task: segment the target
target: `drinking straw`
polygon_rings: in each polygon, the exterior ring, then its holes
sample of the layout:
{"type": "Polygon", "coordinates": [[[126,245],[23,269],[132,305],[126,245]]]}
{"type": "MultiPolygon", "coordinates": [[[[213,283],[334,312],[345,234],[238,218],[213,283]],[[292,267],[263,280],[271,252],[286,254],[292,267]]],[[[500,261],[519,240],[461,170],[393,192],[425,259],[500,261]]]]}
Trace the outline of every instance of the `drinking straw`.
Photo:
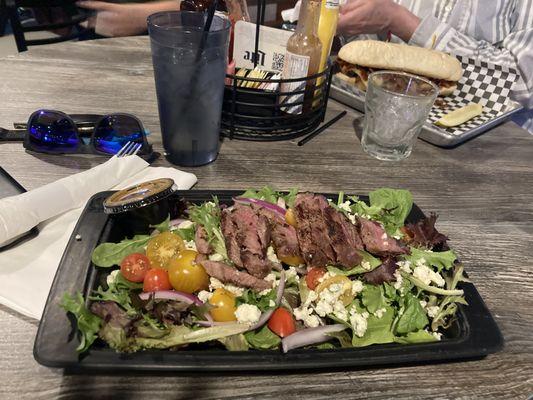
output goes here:
{"type": "Polygon", "coordinates": [[[203,52],[211,26],[214,16],[215,11],[218,4],[218,0],[213,0],[207,11],[207,18],[203,30],[202,36],[196,56],[196,62],[198,62],[203,52]]]}
{"type": "Polygon", "coordinates": [[[347,114],[347,111],[343,111],[329,121],[297,143],[298,146],[302,146],[304,145],[314,138],[319,134],[342,118],[347,114]]]}

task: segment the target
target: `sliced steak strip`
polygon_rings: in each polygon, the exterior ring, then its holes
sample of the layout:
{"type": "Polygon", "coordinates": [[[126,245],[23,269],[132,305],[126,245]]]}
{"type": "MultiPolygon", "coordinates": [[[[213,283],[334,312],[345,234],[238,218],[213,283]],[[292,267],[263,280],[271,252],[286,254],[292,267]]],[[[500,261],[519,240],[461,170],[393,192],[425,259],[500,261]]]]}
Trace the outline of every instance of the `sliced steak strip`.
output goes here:
{"type": "Polygon", "coordinates": [[[231,209],[224,209],[221,213],[221,228],[225,241],[227,251],[229,259],[237,266],[242,268],[243,266],[241,259],[240,248],[236,238],[238,230],[233,221],[231,215],[231,209]]]}
{"type": "Polygon", "coordinates": [[[201,254],[209,255],[209,254],[213,253],[213,249],[211,245],[209,243],[207,239],[207,234],[205,230],[201,225],[197,225],[197,227],[195,233],[195,244],[198,252],[201,254]]]}
{"type": "Polygon", "coordinates": [[[294,206],[294,210],[297,224],[296,231],[299,244],[302,255],[308,266],[315,267],[323,267],[329,262],[336,260],[336,256],[330,242],[329,233],[323,215],[323,210],[328,207],[327,200],[322,196],[316,195],[309,193],[302,193],[297,195],[294,206]]]}
{"type": "Polygon", "coordinates": [[[260,291],[271,288],[271,284],[267,281],[257,278],[245,272],[239,271],[221,262],[209,261],[204,261],[200,263],[204,268],[209,276],[216,278],[225,283],[230,283],[241,287],[245,287],[260,291]]]}
{"type": "Polygon", "coordinates": [[[357,265],[361,262],[362,258],[356,250],[363,250],[363,244],[360,238],[355,225],[350,222],[346,216],[329,205],[324,211],[328,231],[332,246],[336,254],[336,263],[346,268],[351,268],[357,265]]]}
{"type": "Polygon", "coordinates": [[[287,223],[284,218],[268,209],[254,204],[252,207],[258,214],[267,217],[271,231],[271,237],[277,257],[281,259],[288,257],[301,257],[297,234],[295,228],[287,223]]]}
{"type": "Polygon", "coordinates": [[[270,228],[267,220],[265,216],[256,214],[252,208],[246,205],[237,204],[231,209],[223,210],[221,223],[223,232],[228,250],[228,255],[233,262],[239,267],[243,267],[252,275],[258,278],[263,278],[271,271],[272,266],[266,255],[266,251],[270,241],[270,228]]]}
{"type": "Polygon", "coordinates": [[[408,254],[409,252],[408,248],[402,245],[400,242],[393,238],[388,236],[385,230],[379,223],[364,218],[358,217],[360,236],[367,251],[373,254],[380,255],[391,255],[408,254]]]}

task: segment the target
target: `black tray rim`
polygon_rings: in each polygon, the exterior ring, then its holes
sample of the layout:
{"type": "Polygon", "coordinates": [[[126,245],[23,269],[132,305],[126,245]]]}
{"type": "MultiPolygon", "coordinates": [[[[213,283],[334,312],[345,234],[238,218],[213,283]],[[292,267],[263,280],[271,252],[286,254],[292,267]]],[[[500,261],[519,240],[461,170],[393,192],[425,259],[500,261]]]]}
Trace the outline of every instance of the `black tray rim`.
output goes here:
{"type": "MultiPolygon", "coordinates": [[[[377,366],[418,364],[459,360],[478,359],[501,350],[505,344],[499,328],[474,285],[465,282],[461,286],[469,303],[467,307],[459,306],[459,319],[463,321],[463,333],[461,337],[437,342],[405,345],[394,343],[355,348],[323,350],[317,349],[297,349],[285,354],[275,350],[265,351],[256,350],[232,352],[225,350],[185,350],[181,351],[151,350],[131,354],[117,353],[108,348],[91,350],[81,358],[74,353],[64,359],[49,351],[50,344],[59,352],[72,352],[79,343],[77,336],[69,333],[68,347],[64,336],[49,334],[59,326],[48,318],[53,310],[57,313],[59,307],[53,301],[54,297],[67,291],[73,293],[72,288],[65,288],[61,281],[65,268],[72,269],[72,256],[79,256],[75,249],[80,247],[80,241],[75,237],[81,232],[95,230],[84,221],[88,215],[99,215],[100,232],[92,232],[92,240],[98,244],[110,219],[103,211],[101,202],[114,191],[98,192],[90,198],[73,232],[55,275],[34,342],[33,355],[38,364],[52,368],[63,368],[70,371],[156,371],[193,372],[314,370],[328,368],[359,368],[377,366]],[[46,343],[45,338],[53,340],[46,343]]],[[[244,190],[191,190],[176,192],[179,196],[191,201],[205,201],[213,196],[230,199],[242,194],[244,190]]],[[[75,289],[84,293],[89,281],[80,279],[75,289]]],[[[412,213],[418,214],[420,219],[424,214],[414,203],[412,213]]],[[[90,268],[94,268],[90,262],[86,263],[85,278],[90,268]]],[[[321,193],[329,198],[334,198],[339,194],[321,193]]],[[[66,312],[62,310],[64,320],[68,321],[66,312]]],[[[356,195],[364,200],[368,196],[356,195]]],[[[80,263],[78,269],[84,268],[80,263]]]]}

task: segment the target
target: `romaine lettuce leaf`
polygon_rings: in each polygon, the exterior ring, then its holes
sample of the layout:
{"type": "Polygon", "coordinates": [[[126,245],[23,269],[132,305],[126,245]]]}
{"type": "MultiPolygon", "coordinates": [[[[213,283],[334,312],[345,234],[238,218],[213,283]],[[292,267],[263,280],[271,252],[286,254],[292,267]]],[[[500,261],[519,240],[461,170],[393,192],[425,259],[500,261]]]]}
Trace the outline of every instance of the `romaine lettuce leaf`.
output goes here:
{"type": "Polygon", "coordinates": [[[444,269],[447,270],[451,269],[454,265],[454,263],[457,258],[456,254],[451,250],[446,251],[442,252],[437,252],[429,251],[418,249],[414,247],[410,247],[410,254],[402,256],[403,260],[410,261],[414,267],[419,260],[424,259],[428,265],[435,267],[439,273],[444,269]]]}
{"type": "Polygon", "coordinates": [[[256,349],[270,349],[277,348],[282,340],[269,329],[267,325],[266,325],[257,332],[253,331],[247,332],[244,335],[246,339],[250,346],[256,349]]]}
{"type": "Polygon", "coordinates": [[[124,257],[132,253],[144,253],[144,248],[151,237],[148,235],[136,235],[130,239],[125,239],[118,243],[110,243],[108,242],[99,244],[93,251],[91,259],[94,264],[99,267],[109,267],[120,264],[124,257]]]}
{"type": "Polygon", "coordinates": [[[382,286],[373,285],[365,284],[362,293],[362,303],[370,313],[374,313],[378,310],[384,308],[388,305],[386,299],[384,295],[382,286]]]}
{"type": "Polygon", "coordinates": [[[424,330],[419,330],[414,332],[409,332],[406,336],[402,336],[396,337],[394,341],[398,343],[405,344],[417,343],[434,342],[439,340],[429,332],[424,330]]]}
{"type": "Polygon", "coordinates": [[[224,237],[222,233],[220,223],[221,214],[218,199],[215,195],[212,202],[208,202],[198,205],[194,205],[189,208],[189,216],[192,221],[204,227],[207,236],[207,240],[211,245],[216,253],[221,254],[227,261],[228,257],[224,237]]]}
{"type": "Polygon", "coordinates": [[[400,311],[401,315],[400,315],[395,327],[396,334],[406,334],[410,332],[414,332],[424,328],[428,325],[429,321],[426,314],[417,297],[409,293],[403,298],[403,304],[400,311]]]}
{"type": "Polygon", "coordinates": [[[371,314],[367,319],[367,329],[362,338],[354,334],[352,340],[352,345],[355,347],[359,347],[368,346],[374,344],[390,343],[394,341],[394,335],[392,331],[392,326],[395,315],[394,309],[387,305],[385,313],[379,318],[371,314]]]}

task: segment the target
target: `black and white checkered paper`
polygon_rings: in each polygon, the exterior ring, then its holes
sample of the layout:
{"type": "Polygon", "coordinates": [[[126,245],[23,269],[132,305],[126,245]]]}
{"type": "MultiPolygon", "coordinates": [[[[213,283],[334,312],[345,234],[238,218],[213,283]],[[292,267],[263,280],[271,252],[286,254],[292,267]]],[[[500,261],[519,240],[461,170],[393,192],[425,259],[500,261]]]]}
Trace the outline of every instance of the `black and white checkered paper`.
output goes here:
{"type": "MultiPolygon", "coordinates": [[[[452,95],[440,98],[446,103],[442,106],[434,105],[430,113],[426,124],[442,130],[454,136],[460,136],[489,122],[509,111],[510,90],[519,77],[516,71],[509,67],[491,64],[462,56],[457,56],[463,67],[463,75],[452,95]],[[434,123],[446,114],[471,103],[477,103],[483,106],[482,114],[456,127],[448,128],[438,127],[434,123]]],[[[334,79],[333,84],[350,93],[361,100],[363,105],[365,94],[355,87],[340,79],[334,79]]]]}
{"type": "Polygon", "coordinates": [[[478,127],[500,116],[506,112],[511,88],[519,77],[515,70],[505,66],[491,64],[466,57],[458,56],[463,68],[463,75],[452,95],[443,98],[446,104],[444,107],[433,106],[427,121],[432,124],[448,113],[471,103],[482,104],[483,110],[482,114],[456,127],[450,128],[441,128],[454,135],[460,135],[478,127]]]}

